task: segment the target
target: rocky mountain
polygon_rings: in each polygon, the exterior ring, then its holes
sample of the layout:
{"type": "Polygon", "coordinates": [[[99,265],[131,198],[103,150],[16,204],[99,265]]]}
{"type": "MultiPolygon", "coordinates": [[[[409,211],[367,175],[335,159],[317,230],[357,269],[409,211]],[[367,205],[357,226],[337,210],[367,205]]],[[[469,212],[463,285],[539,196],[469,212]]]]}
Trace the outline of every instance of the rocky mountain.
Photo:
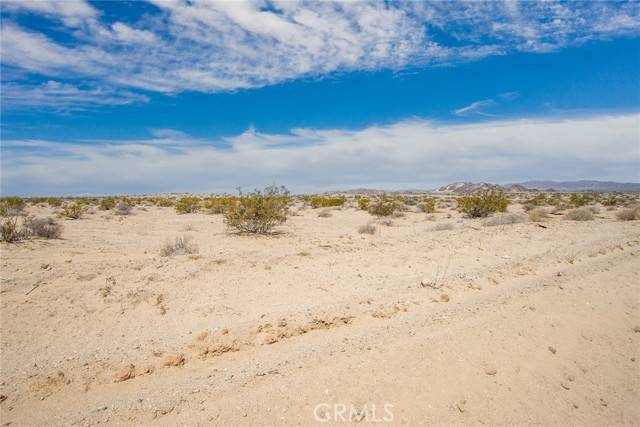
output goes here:
{"type": "Polygon", "coordinates": [[[525,188],[535,190],[553,190],[561,192],[583,192],[587,191],[602,192],[610,192],[617,191],[621,192],[640,191],[640,183],[623,183],[606,181],[584,180],[578,181],[569,181],[565,182],[549,181],[529,181],[516,184],[525,188]]]}
{"type": "Polygon", "coordinates": [[[478,191],[491,190],[491,189],[498,190],[504,190],[504,188],[499,185],[482,182],[478,183],[466,182],[456,182],[439,188],[434,192],[442,193],[446,193],[463,194],[470,193],[478,191]]]}

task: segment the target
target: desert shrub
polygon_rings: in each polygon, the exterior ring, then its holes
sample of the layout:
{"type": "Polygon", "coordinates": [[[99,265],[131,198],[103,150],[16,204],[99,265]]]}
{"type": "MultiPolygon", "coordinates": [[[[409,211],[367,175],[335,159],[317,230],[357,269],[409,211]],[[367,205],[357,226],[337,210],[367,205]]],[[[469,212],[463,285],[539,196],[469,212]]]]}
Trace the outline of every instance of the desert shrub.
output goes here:
{"type": "Polygon", "coordinates": [[[578,194],[574,193],[570,195],[569,199],[569,203],[574,207],[581,207],[589,204],[593,202],[594,200],[594,196],[588,193],[584,193],[578,194]]]}
{"type": "Polygon", "coordinates": [[[429,197],[423,200],[418,206],[418,207],[421,212],[428,213],[434,213],[436,209],[436,202],[435,198],[429,197]]]}
{"type": "Polygon", "coordinates": [[[80,203],[76,202],[66,204],[63,208],[62,215],[67,218],[72,219],[79,219],[82,215],[83,211],[83,207],[80,203]]]}
{"type": "Polygon", "coordinates": [[[600,208],[598,206],[594,205],[589,205],[591,206],[587,206],[587,210],[588,209],[594,214],[599,214],[600,212],[600,208]]]}
{"type": "Polygon", "coordinates": [[[25,220],[25,233],[32,236],[51,239],[60,237],[62,230],[62,225],[55,221],[55,219],[50,217],[41,218],[27,217],[25,220]]]}
{"type": "Polygon", "coordinates": [[[372,235],[375,234],[376,230],[376,227],[372,224],[368,224],[358,227],[358,233],[361,234],[368,234],[372,235]]]}
{"type": "Polygon", "coordinates": [[[288,212],[289,196],[289,192],[283,187],[277,187],[273,186],[267,188],[263,191],[256,190],[252,193],[238,196],[233,203],[229,205],[224,214],[224,222],[230,227],[244,233],[265,234],[270,232],[275,226],[286,222],[288,212]]]}
{"type": "Polygon", "coordinates": [[[490,190],[477,194],[459,197],[457,200],[458,206],[458,210],[473,218],[486,217],[495,212],[505,212],[509,203],[509,201],[502,191],[490,190]]]}
{"type": "Polygon", "coordinates": [[[204,207],[209,213],[216,214],[220,214],[224,213],[228,206],[234,203],[235,199],[233,196],[213,196],[205,199],[204,202],[204,207]]]}
{"type": "Polygon", "coordinates": [[[504,214],[490,218],[483,223],[484,226],[493,226],[508,225],[513,224],[522,223],[526,221],[526,217],[522,215],[514,214],[504,214]]]}
{"type": "Polygon", "coordinates": [[[178,255],[194,254],[198,253],[198,247],[191,242],[191,236],[180,236],[175,238],[174,242],[167,242],[161,249],[160,254],[162,257],[166,257],[178,255]]]}
{"type": "Polygon", "coordinates": [[[533,209],[532,209],[527,212],[530,220],[534,222],[540,222],[549,217],[547,210],[543,208],[538,207],[533,209]]]}
{"type": "Polygon", "coordinates": [[[130,214],[132,210],[132,206],[128,203],[123,200],[118,202],[115,208],[115,213],[118,215],[128,215],[130,214]]]}
{"type": "Polygon", "coordinates": [[[594,216],[591,210],[587,208],[582,207],[582,208],[575,209],[567,213],[564,218],[568,220],[577,221],[586,221],[593,220],[594,216]]]}
{"type": "Polygon", "coordinates": [[[361,210],[367,211],[369,209],[370,201],[368,197],[362,197],[358,198],[358,208],[361,210]]]}
{"type": "Polygon", "coordinates": [[[25,206],[25,202],[22,198],[15,196],[9,196],[0,198],[0,216],[15,216],[21,213],[25,206]]]}
{"type": "Polygon", "coordinates": [[[115,208],[117,202],[115,198],[113,197],[103,197],[105,198],[101,198],[99,204],[99,208],[102,210],[111,210],[115,208]]]}
{"type": "Polygon", "coordinates": [[[601,202],[603,206],[610,207],[614,207],[619,205],[620,201],[617,195],[610,195],[605,198],[602,198],[601,202]]]}
{"type": "Polygon", "coordinates": [[[452,230],[454,227],[455,226],[451,223],[442,223],[440,224],[436,224],[432,229],[433,231],[437,231],[452,230]]]}
{"type": "Polygon", "coordinates": [[[0,240],[4,242],[11,243],[20,240],[24,237],[24,233],[20,229],[18,223],[18,216],[8,216],[0,219],[0,240]]]}
{"type": "Polygon", "coordinates": [[[174,200],[170,198],[166,197],[155,197],[151,200],[154,205],[161,207],[173,207],[174,205],[174,200]]]}
{"type": "Polygon", "coordinates": [[[311,203],[312,208],[329,207],[343,206],[346,200],[344,196],[334,197],[330,197],[312,196],[310,200],[310,205],[311,203]]]}
{"type": "Polygon", "coordinates": [[[640,206],[633,206],[635,207],[626,208],[619,211],[616,214],[617,219],[625,221],[636,220],[640,220],[640,206]]]}
{"type": "Polygon", "coordinates": [[[197,212],[200,208],[200,198],[193,196],[184,196],[179,199],[175,204],[175,209],[177,213],[181,214],[197,212]]]}
{"type": "Polygon", "coordinates": [[[379,217],[387,217],[393,215],[395,211],[396,213],[397,207],[396,201],[389,198],[385,196],[381,196],[381,197],[369,206],[368,212],[372,215],[379,217]]]}
{"type": "Polygon", "coordinates": [[[50,197],[46,198],[46,203],[47,203],[52,207],[58,207],[62,206],[63,202],[63,199],[59,197],[50,197]]]}
{"type": "Polygon", "coordinates": [[[414,199],[410,198],[408,199],[404,199],[403,202],[406,206],[415,206],[419,203],[414,199]]]}
{"type": "Polygon", "coordinates": [[[332,216],[332,214],[330,210],[328,209],[324,209],[318,213],[318,217],[323,218],[328,218],[332,216]]]}

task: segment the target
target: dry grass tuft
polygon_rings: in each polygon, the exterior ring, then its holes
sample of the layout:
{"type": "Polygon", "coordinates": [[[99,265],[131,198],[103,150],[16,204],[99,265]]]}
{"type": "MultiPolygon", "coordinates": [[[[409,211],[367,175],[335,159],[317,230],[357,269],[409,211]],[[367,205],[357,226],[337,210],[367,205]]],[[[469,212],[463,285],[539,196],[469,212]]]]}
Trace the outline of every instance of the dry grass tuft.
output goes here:
{"type": "Polygon", "coordinates": [[[588,208],[581,208],[575,209],[567,213],[564,217],[566,220],[579,221],[587,221],[594,220],[594,216],[592,211],[588,208]]]}
{"type": "Polygon", "coordinates": [[[50,217],[42,218],[27,217],[25,220],[25,230],[28,235],[38,237],[49,239],[58,238],[60,237],[62,229],[62,225],[55,221],[55,219],[50,217]]]}
{"type": "Polygon", "coordinates": [[[160,254],[162,257],[166,257],[179,255],[194,254],[198,254],[198,247],[191,242],[191,237],[187,236],[181,236],[176,238],[174,242],[168,242],[161,248],[160,254]]]}
{"type": "Polygon", "coordinates": [[[534,222],[541,222],[545,219],[550,217],[546,209],[537,207],[539,208],[530,209],[528,212],[529,219],[534,222]]]}
{"type": "Polygon", "coordinates": [[[502,214],[504,215],[499,215],[491,218],[487,220],[482,224],[485,226],[494,226],[509,225],[513,224],[522,223],[526,221],[526,217],[522,215],[516,214],[502,214]]]}
{"type": "Polygon", "coordinates": [[[638,206],[631,207],[629,208],[623,209],[616,213],[616,218],[619,220],[625,221],[636,220],[640,220],[640,205],[638,206]]]}
{"type": "Polygon", "coordinates": [[[361,234],[368,234],[372,235],[375,234],[376,230],[376,228],[374,225],[370,224],[365,224],[367,225],[363,225],[358,228],[358,233],[361,234]]]}

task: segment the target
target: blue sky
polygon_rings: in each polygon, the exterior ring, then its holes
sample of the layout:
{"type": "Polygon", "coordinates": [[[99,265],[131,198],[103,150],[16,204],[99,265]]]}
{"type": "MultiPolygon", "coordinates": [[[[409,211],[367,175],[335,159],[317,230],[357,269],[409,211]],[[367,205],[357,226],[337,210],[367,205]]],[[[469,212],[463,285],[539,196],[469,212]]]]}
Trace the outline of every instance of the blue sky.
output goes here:
{"type": "Polygon", "coordinates": [[[431,3],[355,2],[347,3],[249,2],[87,2],[79,1],[7,1],[2,3],[2,194],[97,194],[177,191],[230,192],[238,185],[248,188],[278,182],[298,191],[317,191],[366,186],[385,188],[430,188],[457,180],[508,182],[532,179],[593,179],[640,181],[640,8],[638,2],[553,2],[431,3]]]}

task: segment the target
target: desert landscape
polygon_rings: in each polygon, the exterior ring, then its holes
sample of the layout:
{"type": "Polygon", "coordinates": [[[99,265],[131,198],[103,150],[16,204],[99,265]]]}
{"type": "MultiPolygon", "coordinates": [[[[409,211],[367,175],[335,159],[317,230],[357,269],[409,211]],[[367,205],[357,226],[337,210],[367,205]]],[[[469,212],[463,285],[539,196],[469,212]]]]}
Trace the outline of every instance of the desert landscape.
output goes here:
{"type": "Polygon", "coordinates": [[[345,423],[415,425],[489,424],[495,425],[639,425],[640,364],[640,237],[638,193],[499,193],[480,189],[481,193],[381,194],[286,195],[286,218],[264,233],[239,232],[229,224],[228,206],[238,203],[238,196],[197,196],[181,195],[62,199],[58,198],[4,199],[3,226],[16,217],[17,241],[1,243],[1,416],[3,425],[336,425],[345,423]],[[507,200],[503,210],[473,219],[463,201],[493,194],[507,200]]]}

